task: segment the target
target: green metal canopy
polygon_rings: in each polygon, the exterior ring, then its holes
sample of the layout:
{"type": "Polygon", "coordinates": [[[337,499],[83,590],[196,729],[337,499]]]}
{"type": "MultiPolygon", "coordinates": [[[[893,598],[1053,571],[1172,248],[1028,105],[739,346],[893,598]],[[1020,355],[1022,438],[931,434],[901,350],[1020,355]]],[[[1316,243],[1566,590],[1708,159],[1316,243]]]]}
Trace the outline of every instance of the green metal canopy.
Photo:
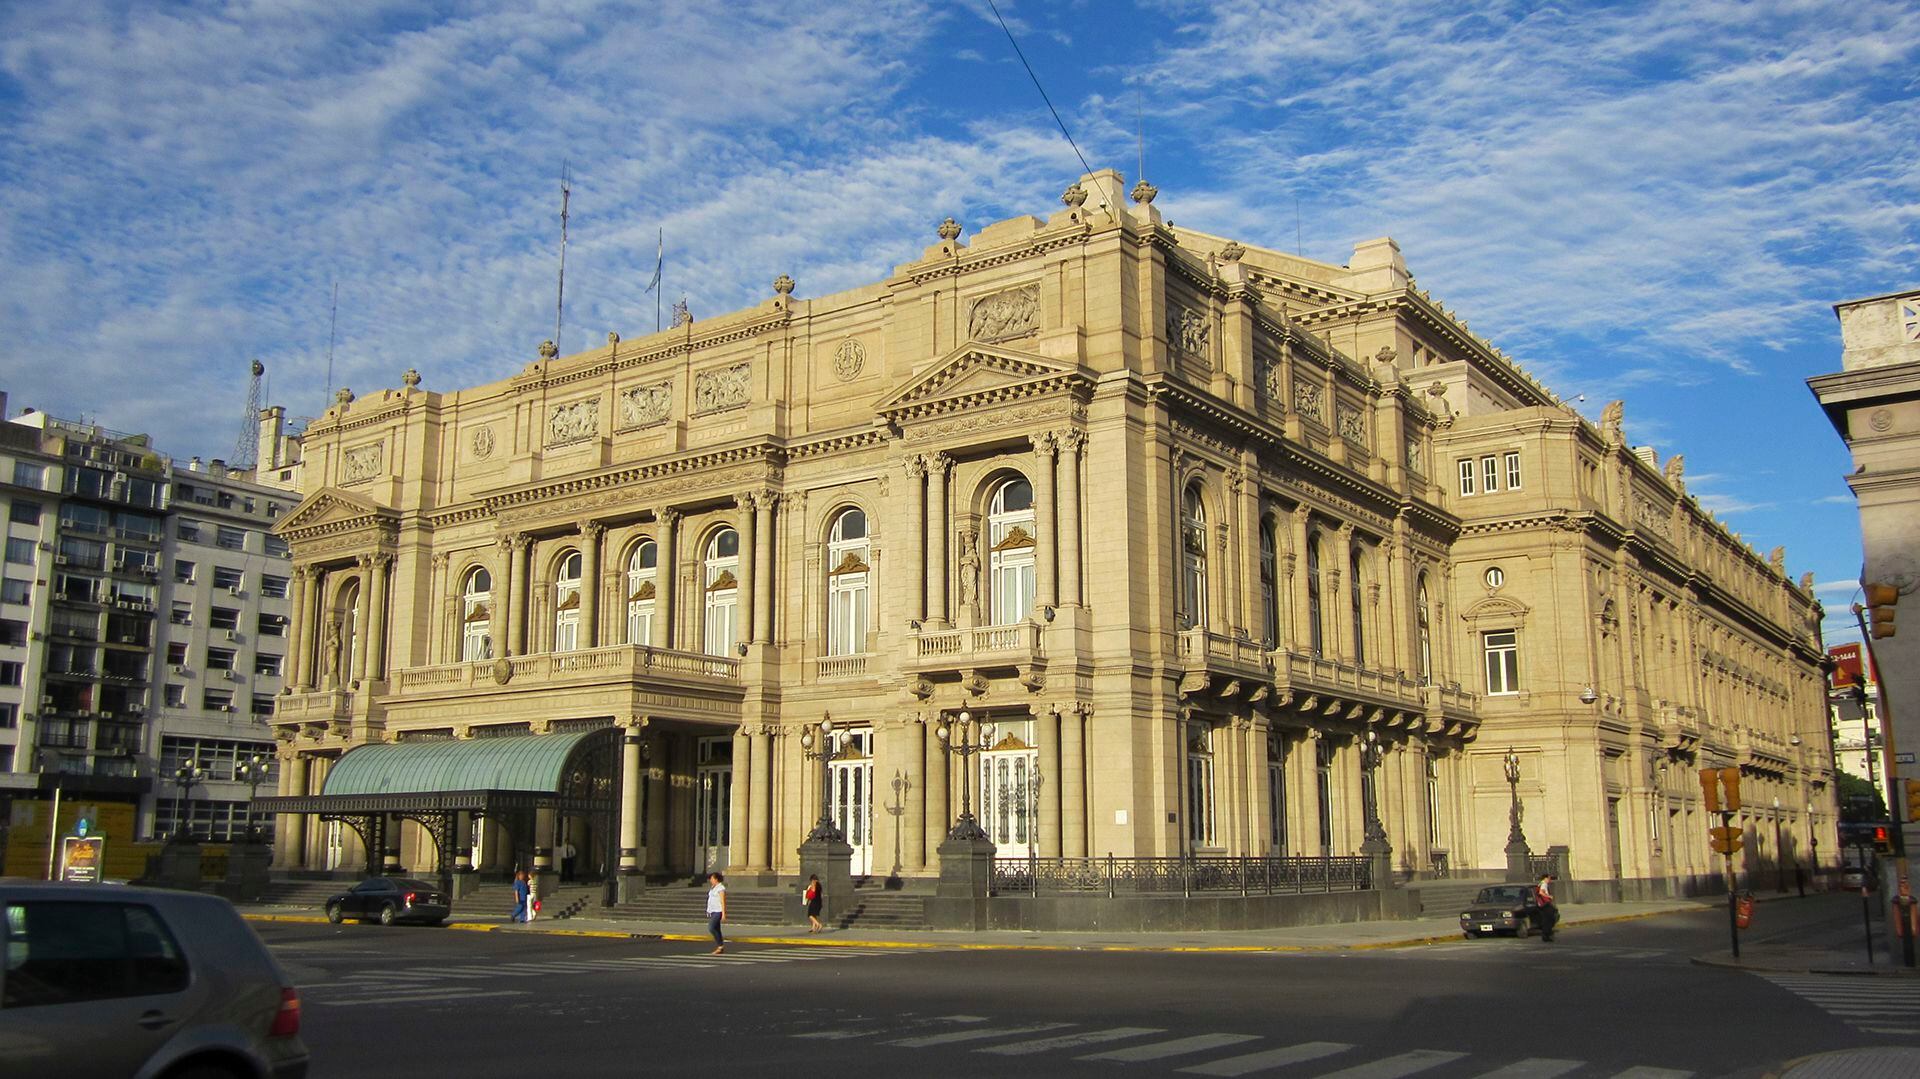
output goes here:
{"type": "Polygon", "coordinates": [[[326,777],[322,795],[373,795],[479,791],[559,792],[568,758],[593,731],[541,735],[523,735],[465,740],[442,740],[358,747],[344,754],[326,777]]]}

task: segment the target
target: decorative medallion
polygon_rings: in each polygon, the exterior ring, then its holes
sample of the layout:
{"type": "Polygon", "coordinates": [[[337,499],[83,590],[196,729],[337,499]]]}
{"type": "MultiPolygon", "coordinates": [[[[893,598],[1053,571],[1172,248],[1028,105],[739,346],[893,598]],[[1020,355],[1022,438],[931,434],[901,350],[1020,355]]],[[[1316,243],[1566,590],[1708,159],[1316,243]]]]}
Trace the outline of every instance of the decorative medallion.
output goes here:
{"type": "Polygon", "coordinates": [[[494,680],[497,684],[504,685],[510,681],[513,675],[512,663],[508,659],[503,657],[493,663],[491,673],[494,680]]]}
{"type": "Polygon", "coordinates": [[[835,372],[841,381],[851,381],[860,374],[866,359],[866,349],[856,340],[849,339],[840,344],[833,355],[832,361],[835,372]]]}
{"type": "Polygon", "coordinates": [[[1873,410],[1869,417],[1869,424],[1875,432],[1887,432],[1893,426],[1894,418],[1891,410],[1884,408],[1873,410]]]}
{"type": "Polygon", "coordinates": [[[350,484],[372,480],[384,472],[384,443],[375,443],[346,450],[342,458],[341,482],[350,484]]]}
{"type": "Polygon", "coordinates": [[[752,363],[741,363],[728,367],[695,374],[694,393],[694,414],[705,414],[746,405],[750,398],[752,363]]]}
{"type": "Polygon", "coordinates": [[[471,437],[471,448],[473,456],[478,459],[485,460],[492,455],[495,445],[495,437],[490,426],[481,426],[474,431],[471,437]]]}
{"type": "Polygon", "coordinates": [[[667,420],[670,411],[671,393],[671,379],[651,386],[637,387],[621,391],[618,396],[620,430],[628,430],[656,425],[667,420]]]}
{"type": "Polygon", "coordinates": [[[553,406],[549,413],[545,445],[549,448],[593,439],[598,434],[598,398],[589,398],[567,404],[553,406]]]}
{"type": "Polygon", "coordinates": [[[969,335],[972,340],[989,343],[1026,336],[1038,331],[1040,290],[1038,284],[1005,290],[982,297],[974,302],[969,319],[969,335]]]}

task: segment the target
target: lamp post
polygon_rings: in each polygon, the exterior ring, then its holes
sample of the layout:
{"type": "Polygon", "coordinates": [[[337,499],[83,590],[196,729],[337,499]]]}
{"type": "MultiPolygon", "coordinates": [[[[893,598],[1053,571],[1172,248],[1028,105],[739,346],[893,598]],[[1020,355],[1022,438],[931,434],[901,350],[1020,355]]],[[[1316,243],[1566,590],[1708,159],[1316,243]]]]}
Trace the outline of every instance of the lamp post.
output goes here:
{"type": "Polygon", "coordinates": [[[258,786],[267,779],[271,764],[270,760],[257,753],[235,765],[234,772],[235,778],[247,784],[248,788],[246,839],[249,843],[257,839],[253,807],[258,786]]]}
{"type": "Polygon", "coordinates": [[[962,791],[962,810],[948,834],[948,841],[968,841],[989,840],[987,833],[980,827],[971,811],[971,786],[968,774],[967,758],[986,750],[992,744],[993,724],[983,721],[975,725],[969,711],[962,711],[953,724],[943,723],[935,730],[944,752],[960,757],[960,775],[962,791]]]}
{"type": "Polygon", "coordinates": [[[1504,774],[1510,788],[1509,835],[1505,850],[1507,859],[1507,876],[1509,881],[1523,881],[1531,878],[1530,851],[1525,838],[1522,825],[1524,811],[1517,788],[1521,773],[1519,755],[1511,747],[1505,755],[1503,763],[1504,774]]]}
{"type": "Polygon", "coordinates": [[[181,764],[174,772],[174,779],[181,791],[176,803],[176,831],[174,837],[176,841],[184,841],[192,836],[188,820],[188,812],[190,805],[190,793],[193,786],[205,780],[206,772],[195,759],[190,758],[181,764]]]}
{"type": "Polygon", "coordinates": [[[1787,890],[1785,872],[1785,851],[1782,845],[1781,804],[1779,797],[1775,796],[1772,800],[1773,817],[1774,845],[1778,891],[1784,894],[1787,890]]]}
{"type": "Polygon", "coordinates": [[[831,761],[834,753],[832,739],[834,727],[829,713],[824,713],[820,723],[803,731],[800,739],[804,758],[821,761],[820,795],[820,815],[806,842],[846,843],[845,835],[833,818],[831,804],[831,761]]]}
{"type": "Polygon", "coordinates": [[[1391,886],[1392,850],[1379,810],[1378,766],[1388,747],[1375,729],[1369,727],[1359,739],[1366,795],[1363,799],[1364,839],[1360,846],[1360,853],[1368,858],[1373,888],[1383,890],[1391,886]]]}

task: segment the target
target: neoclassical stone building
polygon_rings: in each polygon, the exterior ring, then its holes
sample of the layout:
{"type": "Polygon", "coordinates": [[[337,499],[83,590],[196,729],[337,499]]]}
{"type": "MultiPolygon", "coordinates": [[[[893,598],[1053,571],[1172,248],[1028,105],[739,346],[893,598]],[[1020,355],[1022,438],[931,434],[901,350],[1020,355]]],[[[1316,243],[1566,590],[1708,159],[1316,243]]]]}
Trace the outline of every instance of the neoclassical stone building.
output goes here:
{"type": "Polygon", "coordinates": [[[784,275],[761,306],[562,358],[551,347],[509,379],[451,392],[405,386],[338,402],[305,432],[306,498],[280,525],[299,570],[291,686],[275,716],[285,758],[279,859],[286,867],[360,867],[369,840],[415,869],[448,857],[498,870],[575,845],[581,873],[673,880],[716,867],[765,880],[797,871],[796,848],[819,815],[821,765],[807,760],[801,736],[830,714],[832,811],[855,847],[855,873],[932,876],[939,843],[965,800],[1006,855],[1353,854],[1375,808],[1397,870],[1410,874],[1504,867],[1511,791],[1501,761],[1517,752],[1526,837],[1535,851],[1566,845],[1573,875],[1648,891],[1712,873],[1693,768],[1734,763],[1749,773],[1750,858],[1792,857],[1833,820],[1816,603],[1774,556],[1761,559],[1687,497],[1681,468],[1624,445],[1617,403],[1593,426],[1415,286],[1393,240],[1367,241],[1340,267],[1169,226],[1152,205],[1153,189],[1102,170],[1068,188],[1060,211],[963,232],[949,219],[923,255],[872,286],[807,300],[784,275]],[[994,727],[965,790],[938,732],[963,712],[994,727]],[[496,798],[427,798],[494,782],[496,798]],[[347,752],[367,754],[341,783],[328,775],[347,752]]]}

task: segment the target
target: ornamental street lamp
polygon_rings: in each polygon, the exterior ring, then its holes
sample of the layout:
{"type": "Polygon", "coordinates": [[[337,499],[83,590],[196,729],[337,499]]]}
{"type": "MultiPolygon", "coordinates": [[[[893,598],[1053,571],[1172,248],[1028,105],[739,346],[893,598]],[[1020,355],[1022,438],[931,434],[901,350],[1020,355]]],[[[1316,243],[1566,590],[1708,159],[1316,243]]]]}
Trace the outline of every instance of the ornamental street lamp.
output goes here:
{"type": "Polygon", "coordinates": [[[804,730],[800,738],[803,755],[807,760],[819,760],[821,764],[820,799],[820,817],[807,838],[807,842],[846,843],[845,835],[833,818],[831,806],[831,761],[834,754],[832,735],[834,727],[829,713],[824,713],[820,723],[804,730]]]}
{"type": "Polygon", "coordinates": [[[191,790],[194,785],[204,782],[207,774],[197,760],[189,758],[175,770],[173,778],[179,787],[180,793],[176,803],[176,830],[174,838],[178,841],[184,841],[192,836],[188,820],[191,790]]]}
{"type": "Polygon", "coordinates": [[[248,787],[247,818],[246,837],[250,843],[256,839],[255,819],[253,807],[258,786],[267,780],[271,765],[271,760],[256,753],[245,760],[239,762],[235,765],[234,774],[235,779],[246,783],[248,787]]]}
{"type": "Polygon", "coordinates": [[[990,838],[977,822],[971,810],[971,785],[969,781],[967,759],[990,748],[994,731],[993,723],[982,720],[976,726],[969,711],[962,711],[953,724],[942,722],[935,731],[945,753],[959,756],[962,793],[962,807],[960,815],[948,833],[948,841],[960,840],[965,841],[986,840],[990,838]]]}
{"type": "Polygon", "coordinates": [[[1519,755],[1511,747],[1503,758],[1504,774],[1510,788],[1510,829],[1506,850],[1509,882],[1531,879],[1530,851],[1523,832],[1522,823],[1524,812],[1517,788],[1521,773],[1519,755]]]}
{"type": "Polygon", "coordinates": [[[1370,842],[1384,842],[1387,838],[1379,807],[1378,774],[1377,769],[1387,748],[1376,730],[1369,728],[1361,739],[1361,762],[1366,775],[1366,797],[1363,804],[1364,820],[1364,838],[1370,842]]]}

